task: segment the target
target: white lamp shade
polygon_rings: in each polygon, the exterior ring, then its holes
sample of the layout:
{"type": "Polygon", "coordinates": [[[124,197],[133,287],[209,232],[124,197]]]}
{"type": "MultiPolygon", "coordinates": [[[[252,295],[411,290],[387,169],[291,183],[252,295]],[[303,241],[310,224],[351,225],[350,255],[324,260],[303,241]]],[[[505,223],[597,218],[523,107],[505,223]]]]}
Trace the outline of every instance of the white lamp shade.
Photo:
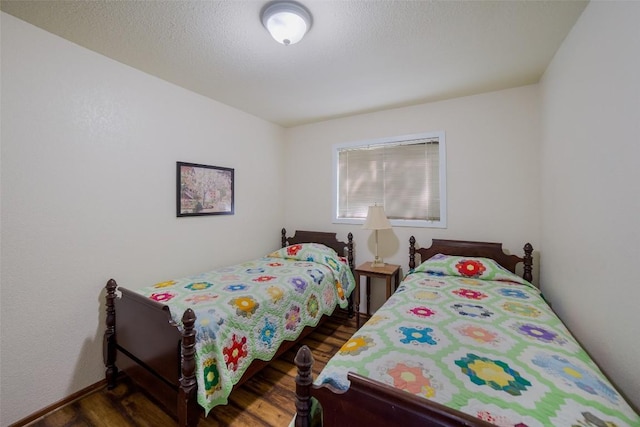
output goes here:
{"type": "Polygon", "coordinates": [[[366,220],[363,226],[364,229],[377,230],[388,229],[392,228],[390,223],[386,215],[383,206],[374,205],[376,206],[369,206],[366,220]]]}
{"type": "Polygon", "coordinates": [[[308,11],[302,6],[296,3],[287,1],[277,2],[271,4],[265,8],[262,14],[262,20],[263,24],[275,40],[282,44],[287,45],[294,44],[300,41],[309,29],[311,25],[311,17],[308,11]]]}

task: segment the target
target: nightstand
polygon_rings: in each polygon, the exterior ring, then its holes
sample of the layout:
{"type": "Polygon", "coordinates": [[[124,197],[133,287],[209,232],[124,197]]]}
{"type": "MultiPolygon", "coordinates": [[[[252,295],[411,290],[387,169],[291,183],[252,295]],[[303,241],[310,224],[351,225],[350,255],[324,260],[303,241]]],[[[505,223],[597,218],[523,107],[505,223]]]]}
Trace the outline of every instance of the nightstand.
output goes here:
{"type": "Polygon", "coordinates": [[[400,265],[386,264],[380,267],[372,267],[371,262],[367,262],[355,268],[356,290],[356,298],[355,305],[357,329],[360,325],[360,314],[359,310],[360,294],[359,289],[361,276],[366,276],[366,282],[367,308],[366,313],[370,315],[370,292],[371,278],[384,278],[386,281],[386,296],[387,300],[391,296],[392,292],[391,288],[392,284],[392,279],[395,279],[395,284],[394,291],[399,286],[400,272],[400,265]]]}

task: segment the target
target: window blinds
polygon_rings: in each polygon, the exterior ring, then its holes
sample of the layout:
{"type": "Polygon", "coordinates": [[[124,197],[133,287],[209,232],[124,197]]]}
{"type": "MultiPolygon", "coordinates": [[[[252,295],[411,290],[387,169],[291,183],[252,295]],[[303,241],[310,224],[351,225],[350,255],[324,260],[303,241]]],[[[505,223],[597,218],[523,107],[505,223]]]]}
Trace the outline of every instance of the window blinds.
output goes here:
{"type": "Polygon", "coordinates": [[[389,219],[420,220],[434,221],[440,219],[439,147],[438,138],[416,140],[338,149],[338,218],[365,219],[368,207],[375,203],[382,204],[389,219]]]}

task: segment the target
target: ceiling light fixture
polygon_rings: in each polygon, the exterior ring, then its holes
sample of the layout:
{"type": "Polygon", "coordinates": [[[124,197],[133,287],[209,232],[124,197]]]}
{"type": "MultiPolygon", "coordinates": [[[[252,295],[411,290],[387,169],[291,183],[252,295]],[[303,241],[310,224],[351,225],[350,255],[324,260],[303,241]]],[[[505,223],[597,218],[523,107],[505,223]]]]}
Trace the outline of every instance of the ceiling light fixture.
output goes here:
{"type": "Polygon", "coordinates": [[[311,16],[309,12],[305,7],[298,3],[290,1],[276,1],[266,5],[261,14],[262,22],[264,26],[276,41],[282,44],[287,45],[294,44],[300,41],[311,27],[311,16]]]}

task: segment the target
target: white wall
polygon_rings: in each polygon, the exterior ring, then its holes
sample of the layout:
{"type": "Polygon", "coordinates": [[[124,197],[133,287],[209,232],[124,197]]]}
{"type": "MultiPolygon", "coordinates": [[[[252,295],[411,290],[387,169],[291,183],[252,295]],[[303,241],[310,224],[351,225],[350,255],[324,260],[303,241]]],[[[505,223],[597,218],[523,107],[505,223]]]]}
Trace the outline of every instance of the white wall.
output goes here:
{"type": "Polygon", "coordinates": [[[603,369],[636,406],[640,408],[640,332],[640,285],[636,271],[640,260],[640,13],[640,2],[591,2],[575,25],[547,70],[541,84],[542,122],[541,176],[542,180],[542,224],[541,279],[554,308],[603,369]]]}
{"type": "Polygon", "coordinates": [[[283,130],[279,127],[177,87],[99,55],[2,13],[2,69],[1,224],[2,228],[0,422],[3,426],[29,415],[103,378],[102,351],[104,285],[111,276],[127,287],[135,288],[258,256],[277,248],[284,219],[284,198],[276,189],[283,188],[283,130]],[[175,218],[176,161],[187,161],[235,168],[236,215],[175,218]]]}
{"type": "MultiPolygon", "coordinates": [[[[440,238],[504,242],[507,250],[520,255],[526,241],[539,250],[539,103],[537,85],[381,112],[355,116],[287,129],[286,159],[287,163],[286,190],[287,198],[296,202],[287,204],[286,222],[289,229],[335,229],[344,239],[350,230],[355,238],[357,263],[372,260],[374,255],[373,233],[358,226],[331,224],[332,145],[337,143],[435,131],[446,131],[448,229],[396,227],[379,233],[379,251],[386,261],[398,264],[407,272],[409,239],[412,234],[422,246],[428,246],[433,238],[440,238]]],[[[376,285],[374,290],[372,310],[382,302],[384,290],[376,285]]]]}

